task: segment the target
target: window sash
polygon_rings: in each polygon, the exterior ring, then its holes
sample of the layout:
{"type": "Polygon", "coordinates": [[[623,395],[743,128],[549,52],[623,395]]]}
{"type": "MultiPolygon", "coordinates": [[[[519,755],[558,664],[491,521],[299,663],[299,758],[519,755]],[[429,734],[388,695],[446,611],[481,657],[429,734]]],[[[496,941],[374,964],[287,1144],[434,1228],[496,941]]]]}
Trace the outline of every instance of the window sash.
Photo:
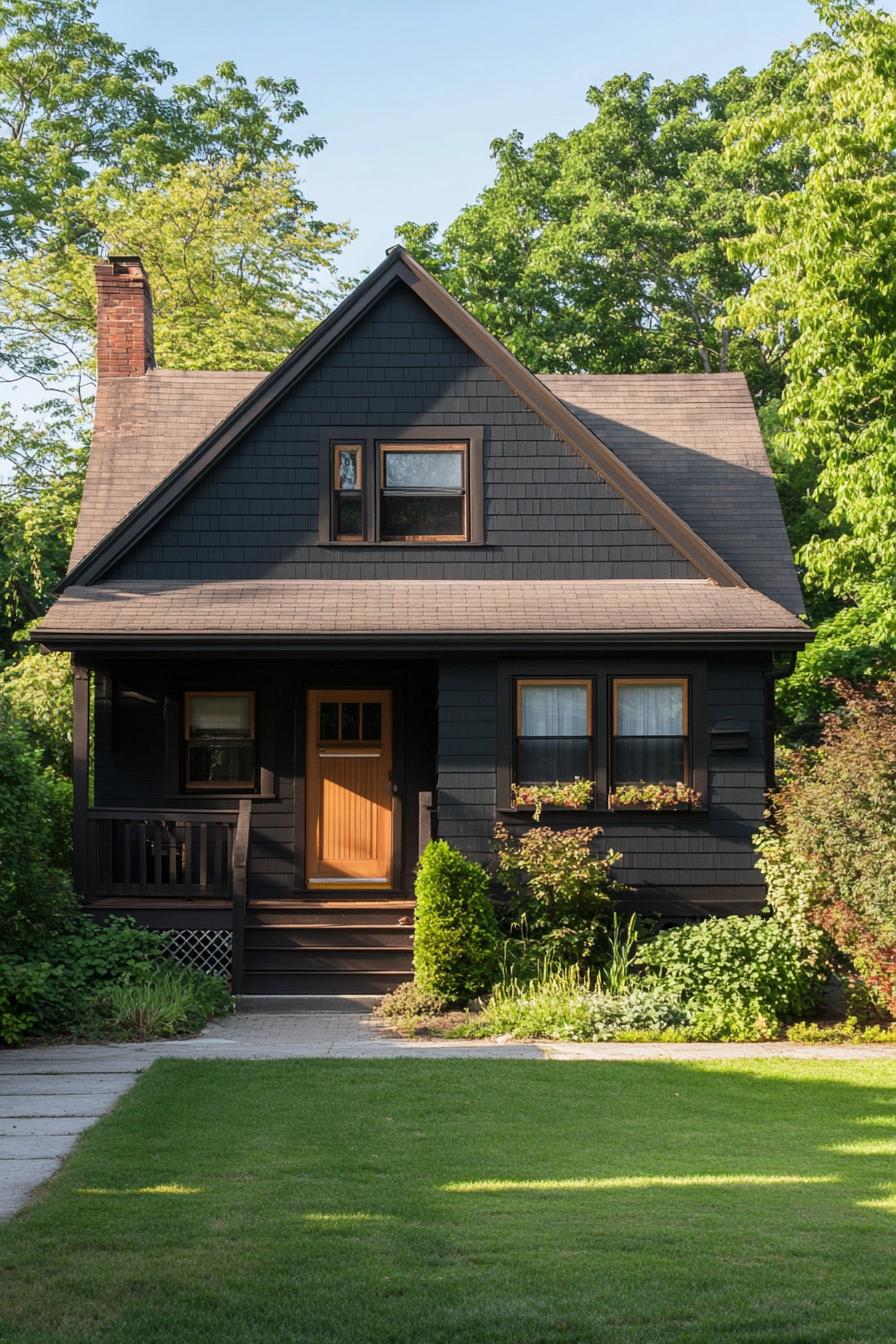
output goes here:
{"type": "Polygon", "coordinates": [[[515,681],[514,781],[520,784],[568,782],[577,777],[593,780],[593,745],[592,680],[583,678],[523,678],[515,681]],[[558,696],[552,705],[550,698],[545,698],[539,708],[534,694],[541,690],[578,690],[584,692],[583,716],[575,709],[564,712],[562,699],[558,696]],[[547,731],[535,731],[540,725],[547,731]],[[535,762],[545,762],[540,768],[535,762]]]}
{"type": "Polygon", "coordinates": [[[468,470],[468,443],[457,441],[439,441],[433,442],[408,440],[399,442],[378,441],[379,486],[377,514],[380,539],[386,541],[432,542],[463,541],[469,538],[468,470]],[[460,529],[452,532],[415,531],[407,529],[384,530],[383,522],[383,502],[387,500],[418,500],[422,502],[440,498],[460,501],[460,529]],[[456,486],[389,485],[387,458],[391,456],[408,455],[420,456],[426,453],[446,454],[460,458],[460,483],[456,486]]]}
{"type": "Polygon", "coordinates": [[[612,684],[612,731],[610,771],[611,789],[627,784],[648,783],[690,783],[692,770],[689,718],[689,682],[687,677],[614,677],[612,684]],[[668,698],[665,707],[658,698],[652,707],[646,692],[650,690],[665,691],[675,688],[678,698],[668,698]],[[628,697],[623,693],[629,688],[637,693],[628,697]]]}
{"type": "Polygon", "coordinates": [[[200,692],[184,692],[184,781],[186,789],[210,792],[226,789],[254,789],[256,785],[257,763],[256,758],[255,693],[246,691],[204,691],[200,692]],[[191,777],[192,762],[200,755],[212,756],[216,752],[238,756],[244,748],[250,748],[253,765],[251,777],[211,779],[207,778],[195,779],[191,777]],[[197,731],[197,721],[201,716],[200,707],[203,701],[236,701],[241,699],[246,701],[245,730],[239,732],[227,731],[197,731]]]}

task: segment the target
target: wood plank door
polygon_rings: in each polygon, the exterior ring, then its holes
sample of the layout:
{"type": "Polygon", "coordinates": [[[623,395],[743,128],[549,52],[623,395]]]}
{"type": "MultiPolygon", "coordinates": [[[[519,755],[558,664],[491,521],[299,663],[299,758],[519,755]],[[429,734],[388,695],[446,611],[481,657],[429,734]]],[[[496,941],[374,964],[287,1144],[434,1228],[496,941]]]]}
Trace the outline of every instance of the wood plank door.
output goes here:
{"type": "Polygon", "coordinates": [[[307,881],[309,886],[391,886],[393,851],[392,718],[391,691],[309,690],[308,691],[306,822],[307,881]]]}

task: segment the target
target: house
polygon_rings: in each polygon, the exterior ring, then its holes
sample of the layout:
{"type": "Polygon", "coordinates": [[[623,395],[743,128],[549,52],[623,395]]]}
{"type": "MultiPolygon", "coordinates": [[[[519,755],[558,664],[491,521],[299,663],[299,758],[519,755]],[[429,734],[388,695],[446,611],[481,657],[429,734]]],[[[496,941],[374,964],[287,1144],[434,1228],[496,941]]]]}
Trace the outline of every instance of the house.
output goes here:
{"type": "Polygon", "coordinates": [[[772,774],[773,679],[810,637],[780,509],[747,386],[741,375],[533,376],[400,247],[396,249],[272,374],[171,371],[153,365],[151,289],[138,258],[120,256],[99,264],[96,428],[70,570],[36,637],[47,649],[71,651],[75,667],[75,857],[77,886],[95,913],[128,912],[215,964],[233,960],[234,982],[248,993],[378,992],[409,976],[414,866],[431,834],[487,861],[495,819],[530,826],[532,812],[515,806],[515,784],[587,781],[583,806],[544,811],[545,823],[602,826],[641,907],[669,920],[759,909],[764,898],[751,844],[772,774]],[[681,785],[676,807],[651,811],[644,785],[681,785]]]}

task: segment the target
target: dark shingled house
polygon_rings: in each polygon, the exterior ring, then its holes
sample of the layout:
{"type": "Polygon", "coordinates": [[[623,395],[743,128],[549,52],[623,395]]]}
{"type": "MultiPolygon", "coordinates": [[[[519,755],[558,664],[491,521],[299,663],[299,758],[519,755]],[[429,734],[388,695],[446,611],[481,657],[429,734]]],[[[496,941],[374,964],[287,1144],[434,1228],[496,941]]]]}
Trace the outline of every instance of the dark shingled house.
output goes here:
{"type": "Polygon", "coordinates": [[[127,911],[211,959],[232,957],[235,985],[253,993],[379,992],[409,975],[414,869],[421,848],[433,833],[485,860],[496,818],[518,827],[533,824],[516,786],[585,780],[585,805],[544,810],[550,825],[602,825],[641,907],[669,920],[759,909],[763,896],[751,843],[771,774],[773,677],[810,636],[780,509],[747,386],[740,375],[533,376],[399,247],[271,375],[155,369],[149,284],[136,257],[99,264],[97,424],[69,575],[36,636],[46,648],[72,651],[75,665],[76,883],[94,912],[127,911]],[[644,806],[654,784],[677,786],[682,803],[656,811],[644,806]]]}

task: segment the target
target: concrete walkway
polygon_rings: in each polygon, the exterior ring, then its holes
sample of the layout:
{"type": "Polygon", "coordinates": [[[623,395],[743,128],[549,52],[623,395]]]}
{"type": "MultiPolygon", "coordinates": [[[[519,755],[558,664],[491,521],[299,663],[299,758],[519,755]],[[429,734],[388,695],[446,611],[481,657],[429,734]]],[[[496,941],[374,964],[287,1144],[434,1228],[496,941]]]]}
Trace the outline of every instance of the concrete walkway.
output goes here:
{"type": "Polygon", "coordinates": [[[79,1135],[105,1113],[157,1058],[269,1060],[299,1058],[508,1058],[565,1061],[754,1059],[758,1057],[896,1060],[896,1046],[803,1046],[787,1043],[727,1044],[597,1044],[460,1041],[400,1038],[368,1016],[372,1000],[309,1000],[302,1001],[244,1000],[239,1015],[209,1025],[198,1038],[182,1041],[90,1045],[74,1044],[0,1051],[0,1221],[24,1205],[35,1188],[50,1177],[75,1144],[79,1135]]]}

